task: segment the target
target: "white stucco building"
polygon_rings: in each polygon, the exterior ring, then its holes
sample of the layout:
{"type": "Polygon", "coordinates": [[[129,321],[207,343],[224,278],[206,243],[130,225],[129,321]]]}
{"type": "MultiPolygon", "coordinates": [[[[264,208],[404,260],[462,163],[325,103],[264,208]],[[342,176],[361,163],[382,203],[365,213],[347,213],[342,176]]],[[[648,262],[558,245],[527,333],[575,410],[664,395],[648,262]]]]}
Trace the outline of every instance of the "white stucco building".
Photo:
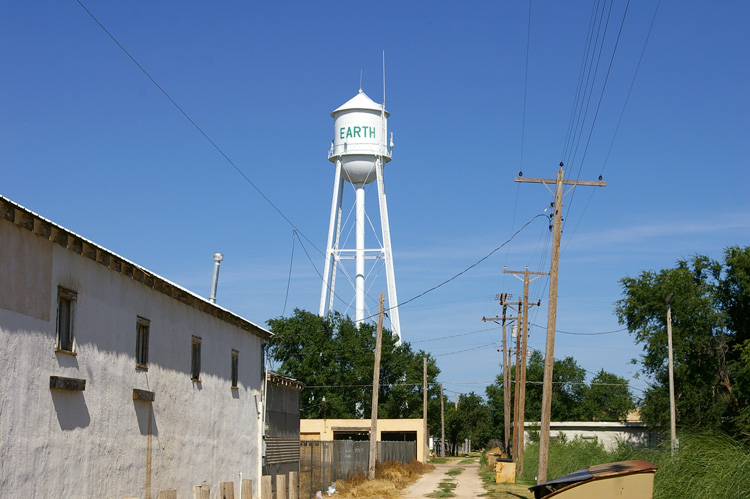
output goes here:
{"type": "Polygon", "coordinates": [[[272,335],[266,330],[29,211],[0,196],[0,412],[0,495],[10,497],[157,497],[160,490],[176,489],[179,497],[192,497],[193,485],[209,484],[213,496],[221,482],[234,481],[234,491],[240,492],[239,474],[253,480],[254,496],[259,497],[263,370],[262,345],[272,335]]]}
{"type": "MultiPolygon", "coordinates": [[[[554,439],[562,437],[568,441],[578,438],[584,440],[596,441],[602,445],[606,451],[613,451],[621,443],[640,448],[652,448],[659,442],[660,436],[647,423],[628,421],[618,422],[550,422],[550,437],[554,439]]],[[[539,422],[525,422],[524,440],[527,445],[532,442],[531,432],[539,433],[539,422]]]]}

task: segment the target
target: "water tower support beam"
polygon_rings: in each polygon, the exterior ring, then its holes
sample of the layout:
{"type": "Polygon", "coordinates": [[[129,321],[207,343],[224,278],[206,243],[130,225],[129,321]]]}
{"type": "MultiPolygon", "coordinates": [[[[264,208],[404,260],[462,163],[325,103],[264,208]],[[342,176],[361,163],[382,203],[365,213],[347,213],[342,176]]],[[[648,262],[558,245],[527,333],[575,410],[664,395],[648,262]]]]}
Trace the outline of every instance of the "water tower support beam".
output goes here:
{"type": "Polygon", "coordinates": [[[384,184],[384,162],[382,157],[378,157],[376,161],[376,171],[382,235],[383,239],[383,250],[385,258],[386,281],[387,281],[389,305],[388,315],[390,319],[392,332],[397,336],[397,345],[401,345],[401,336],[398,303],[395,280],[390,234],[388,214],[386,196],[384,184]]]}
{"type": "Polygon", "coordinates": [[[339,257],[342,216],[342,203],[344,192],[344,182],[342,178],[339,184],[339,192],[336,229],[334,244],[334,253],[332,261],[332,265],[330,283],[330,288],[328,310],[330,313],[334,308],[335,288],[339,257]]]}
{"type": "Polygon", "coordinates": [[[326,258],[324,268],[319,314],[323,316],[332,309],[332,305],[335,285],[334,281],[336,261],[336,254],[333,244],[335,238],[336,244],[336,248],[338,247],[341,206],[342,201],[343,181],[341,174],[342,167],[340,159],[336,161],[336,166],[329,229],[326,250],[326,258]],[[327,298],[330,295],[331,306],[326,310],[327,298]]]}
{"type": "Polygon", "coordinates": [[[355,263],[356,267],[355,286],[355,317],[357,326],[361,325],[364,320],[365,312],[365,187],[364,183],[360,184],[356,184],[356,253],[355,263]]]}

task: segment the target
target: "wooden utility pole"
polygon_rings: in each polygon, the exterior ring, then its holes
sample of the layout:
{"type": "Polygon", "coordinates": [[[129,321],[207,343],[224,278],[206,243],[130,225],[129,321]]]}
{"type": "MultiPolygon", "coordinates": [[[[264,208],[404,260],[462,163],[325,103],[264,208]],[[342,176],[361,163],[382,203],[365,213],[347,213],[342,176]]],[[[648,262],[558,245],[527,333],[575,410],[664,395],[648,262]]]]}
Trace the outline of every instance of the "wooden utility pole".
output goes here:
{"type": "Polygon", "coordinates": [[[525,406],[527,350],[529,305],[528,296],[530,282],[539,278],[543,275],[547,275],[547,272],[530,272],[527,267],[523,272],[523,278],[517,276],[522,271],[515,271],[503,270],[504,273],[509,273],[522,280],[524,284],[524,290],[523,301],[518,304],[523,307],[518,313],[523,319],[520,323],[522,331],[520,332],[521,342],[520,352],[517,356],[521,363],[515,367],[518,372],[520,364],[520,373],[517,376],[518,394],[517,443],[516,473],[520,477],[523,471],[524,432],[525,406]],[[530,280],[530,275],[537,276],[530,280]]]}
{"type": "Polygon", "coordinates": [[[444,407],[443,389],[443,385],[441,382],[440,386],[441,394],[440,392],[441,400],[441,457],[446,457],[445,431],[444,407]]]}
{"type": "Polygon", "coordinates": [[[511,400],[511,395],[510,391],[511,381],[509,366],[510,360],[509,351],[507,347],[507,342],[506,321],[517,319],[514,317],[507,317],[507,309],[508,305],[507,300],[511,296],[506,293],[502,293],[495,297],[500,299],[500,304],[502,307],[502,317],[487,318],[483,317],[482,321],[496,321],[500,320],[502,325],[502,346],[503,388],[504,426],[504,450],[507,454],[509,448],[511,412],[510,406],[511,400]]]}
{"type": "Polygon", "coordinates": [[[429,453],[429,446],[428,442],[429,436],[427,432],[427,364],[427,357],[423,357],[423,427],[424,441],[423,445],[424,455],[424,463],[427,463],[427,457],[429,453]]]}
{"type": "Polygon", "coordinates": [[[670,397],[670,423],[671,445],[671,454],[673,458],[676,454],[678,446],[678,441],[676,435],[676,418],[675,407],[674,384],[673,359],[672,330],[672,323],[670,302],[673,296],[673,292],[666,297],[667,311],[668,352],[669,393],[670,397]]]}
{"type": "Polygon", "coordinates": [[[382,328],[384,309],[384,293],[381,292],[379,296],[379,311],[376,335],[375,357],[374,364],[373,384],[370,437],[369,460],[368,479],[373,480],[375,477],[375,471],[377,459],[377,427],[378,407],[379,383],[382,340],[382,328]]]}
{"type": "Polygon", "coordinates": [[[588,181],[564,180],[563,163],[561,162],[556,179],[538,179],[519,177],[514,178],[516,182],[542,183],[551,191],[549,185],[554,183],[556,187],[554,193],[553,244],[551,258],[547,331],[544,368],[542,407],[538,465],[537,484],[545,482],[547,477],[552,386],[556,321],[560,242],[562,227],[562,200],[564,196],[563,185],[579,186],[606,186],[606,182],[600,181],[588,181]]]}
{"type": "Polygon", "coordinates": [[[514,461],[518,462],[519,434],[519,413],[521,409],[519,404],[521,387],[521,333],[519,325],[523,319],[522,312],[522,303],[519,299],[518,310],[518,323],[516,329],[516,343],[515,352],[516,356],[515,363],[515,381],[513,427],[513,456],[514,461]]]}

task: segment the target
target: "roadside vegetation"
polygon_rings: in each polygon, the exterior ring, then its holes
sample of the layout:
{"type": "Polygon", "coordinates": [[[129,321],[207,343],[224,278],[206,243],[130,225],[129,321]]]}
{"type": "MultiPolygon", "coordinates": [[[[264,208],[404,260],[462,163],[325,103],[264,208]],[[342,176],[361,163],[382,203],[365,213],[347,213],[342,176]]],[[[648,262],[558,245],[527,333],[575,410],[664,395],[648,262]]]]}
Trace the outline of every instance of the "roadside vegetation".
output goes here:
{"type": "Polygon", "coordinates": [[[401,490],[412,484],[423,474],[434,469],[432,465],[419,462],[415,460],[408,464],[392,461],[376,466],[375,480],[368,480],[365,473],[358,472],[346,480],[339,480],[336,484],[336,497],[340,499],[391,499],[401,497],[401,490]]]}
{"type": "MultiPolygon", "coordinates": [[[[573,440],[569,442],[552,442],[550,446],[548,468],[548,477],[552,479],[592,465],[626,460],[643,459],[657,466],[654,484],[654,499],[669,499],[674,498],[689,499],[708,498],[725,499],[750,497],[750,445],[720,433],[681,431],[679,435],[679,452],[672,458],[669,439],[656,449],[639,449],[623,444],[610,452],[605,451],[603,446],[595,441],[573,440]]],[[[531,486],[535,484],[538,455],[538,444],[534,443],[525,448],[524,470],[523,481],[531,486]]]]}

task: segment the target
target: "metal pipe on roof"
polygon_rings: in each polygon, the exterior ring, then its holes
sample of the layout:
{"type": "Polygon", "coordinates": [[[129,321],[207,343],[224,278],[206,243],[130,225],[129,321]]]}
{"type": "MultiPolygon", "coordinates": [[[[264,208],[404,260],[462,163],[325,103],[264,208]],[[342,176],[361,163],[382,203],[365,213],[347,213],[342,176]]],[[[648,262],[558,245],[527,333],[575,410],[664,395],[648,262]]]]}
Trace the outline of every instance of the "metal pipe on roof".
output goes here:
{"type": "Polygon", "coordinates": [[[212,283],[211,292],[209,300],[212,304],[216,302],[216,296],[218,283],[219,271],[220,264],[223,259],[223,254],[218,252],[213,255],[214,267],[212,283]]]}

